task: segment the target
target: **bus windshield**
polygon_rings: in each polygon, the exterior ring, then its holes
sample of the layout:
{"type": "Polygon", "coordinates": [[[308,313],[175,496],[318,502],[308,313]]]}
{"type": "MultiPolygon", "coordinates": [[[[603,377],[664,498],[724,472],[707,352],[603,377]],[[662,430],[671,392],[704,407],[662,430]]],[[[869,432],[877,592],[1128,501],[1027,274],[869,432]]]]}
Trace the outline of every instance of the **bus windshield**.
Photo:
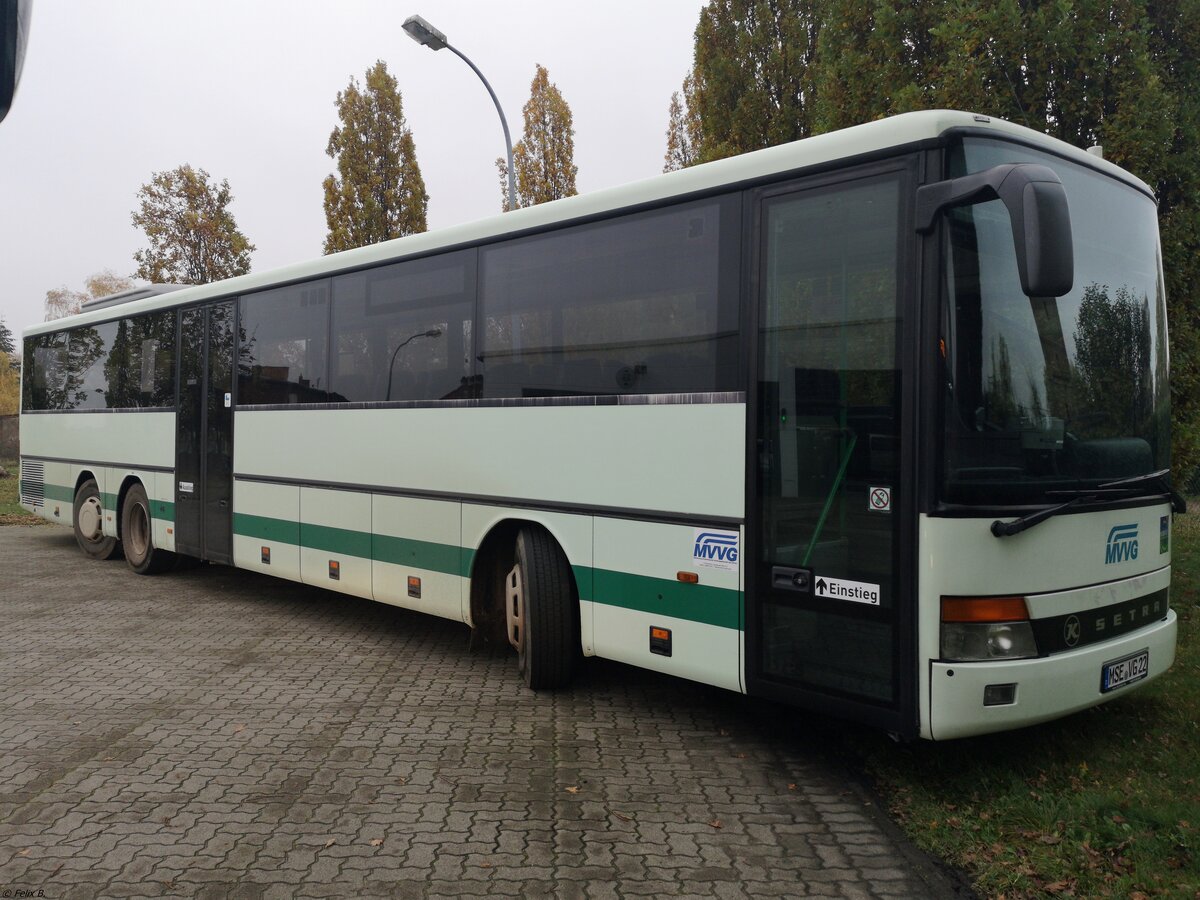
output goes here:
{"type": "Polygon", "coordinates": [[[1155,204],[1150,198],[1118,180],[1060,158],[1004,142],[966,138],[951,151],[949,177],[958,177],[1004,163],[1035,162],[1051,167],[1061,176],[1070,206],[1075,258],[1073,291],[1062,297],[1028,297],[1021,290],[1009,216],[999,200],[953,210],[947,214],[941,333],[942,418],[945,442],[942,463],[942,499],[949,503],[994,506],[1049,503],[1049,491],[1080,490],[1169,467],[1169,403],[1166,318],[1155,204]]]}

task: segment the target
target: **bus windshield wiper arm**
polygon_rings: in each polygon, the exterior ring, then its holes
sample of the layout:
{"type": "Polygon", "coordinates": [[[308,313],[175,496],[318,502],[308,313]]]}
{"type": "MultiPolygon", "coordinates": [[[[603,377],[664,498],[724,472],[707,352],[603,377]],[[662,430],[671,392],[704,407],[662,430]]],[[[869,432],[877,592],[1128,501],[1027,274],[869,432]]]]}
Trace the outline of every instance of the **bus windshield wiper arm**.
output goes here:
{"type": "Polygon", "coordinates": [[[990,527],[991,533],[996,537],[1012,536],[1030,528],[1063,511],[1087,501],[1095,499],[1095,494],[1081,494],[1063,503],[1038,510],[1007,523],[997,520],[993,521],[990,527]]]}
{"type": "Polygon", "coordinates": [[[995,537],[1005,537],[1020,533],[1068,509],[1081,504],[1099,499],[1100,492],[1128,491],[1135,492],[1141,485],[1156,485],[1169,495],[1173,512],[1179,513],[1186,512],[1186,501],[1169,484],[1169,468],[1143,475],[1101,484],[1093,492],[1087,493],[1082,492],[1063,503],[1033,512],[1007,523],[995,519],[989,528],[995,537]]]}
{"type": "Polygon", "coordinates": [[[1187,509],[1186,500],[1170,485],[1170,469],[1163,469],[1154,472],[1106,483],[1099,488],[1118,488],[1133,489],[1142,485],[1156,484],[1169,496],[1173,512],[1185,513],[1187,509]]]}

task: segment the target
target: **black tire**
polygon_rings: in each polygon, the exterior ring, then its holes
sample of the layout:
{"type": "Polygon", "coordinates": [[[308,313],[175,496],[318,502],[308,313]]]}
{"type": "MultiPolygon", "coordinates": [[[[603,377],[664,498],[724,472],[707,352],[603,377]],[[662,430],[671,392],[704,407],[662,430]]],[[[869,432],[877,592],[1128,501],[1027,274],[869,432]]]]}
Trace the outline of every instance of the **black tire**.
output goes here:
{"type": "Polygon", "coordinates": [[[155,574],[169,569],[175,562],[175,554],[154,547],[153,540],[152,518],[145,489],[139,482],[128,488],[122,508],[121,521],[121,533],[125,557],[130,567],[138,574],[155,574]]]}
{"type": "Polygon", "coordinates": [[[580,652],[579,612],[570,566],[557,542],[541,526],[525,526],[518,534],[516,545],[516,564],[506,579],[505,601],[511,636],[518,651],[518,669],[528,687],[534,690],[561,688],[569,684],[574,674],[580,652]],[[511,634],[514,612],[518,620],[516,634],[511,634]]]}
{"type": "Polygon", "coordinates": [[[77,543],[82,551],[91,558],[99,560],[112,559],[121,552],[120,542],[115,538],[102,533],[103,514],[102,501],[96,482],[91,478],[81,484],[76,492],[73,503],[72,526],[77,543]]]}

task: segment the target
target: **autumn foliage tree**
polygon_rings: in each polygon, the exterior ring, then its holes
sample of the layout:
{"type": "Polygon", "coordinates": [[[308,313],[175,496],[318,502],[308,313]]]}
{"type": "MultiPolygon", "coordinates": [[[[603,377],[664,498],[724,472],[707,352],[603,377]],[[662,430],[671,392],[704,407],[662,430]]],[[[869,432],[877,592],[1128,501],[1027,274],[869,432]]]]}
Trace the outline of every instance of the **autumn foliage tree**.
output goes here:
{"type": "Polygon", "coordinates": [[[211,180],[208,172],[185,164],[173,170],[154,173],[150,182],[142,186],[138,193],[139,206],[132,214],[133,224],[145,231],[149,246],[133,254],[138,266],[134,277],[155,283],[201,284],[248,273],[250,269],[250,254],[255,248],[238,228],[229,206],[233,199],[228,180],[218,183],[211,180]]]}
{"type": "Polygon", "coordinates": [[[822,5],[811,0],[714,0],[702,9],[695,32],[693,69],[683,89],[699,140],[691,145],[697,162],[705,162],[806,137],[813,132],[817,42],[823,12],[822,5]]]}
{"type": "Polygon", "coordinates": [[[11,415],[19,412],[19,393],[20,371],[19,361],[12,332],[4,320],[0,317],[0,415],[11,415]]]}
{"type": "MultiPolygon", "coordinates": [[[[574,145],[573,117],[570,108],[556,85],[550,82],[547,68],[537,64],[531,86],[530,98],[523,107],[524,135],[512,148],[518,207],[527,207],[577,194],[576,184],[577,168],[573,161],[574,145]]],[[[497,158],[496,162],[500,177],[503,211],[510,211],[507,160],[497,158]]]]}
{"type": "Polygon", "coordinates": [[[694,75],[690,72],[683,81],[682,92],[678,91],[672,93],[669,107],[667,135],[667,148],[664,157],[664,172],[674,171],[691,166],[699,161],[698,154],[702,139],[700,119],[697,110],[694,75]]]}
{"type": "Polygon", "coordinates": [[[132,279],[116,274],[112,270],[106,269],[89,276],[85,281],[83,291],[75,291],[64,285],[47,291],[44,305],[46,322],[79,313],[83,303],[132,288],[135,284],[132,279]]]}
{"type": "Polygon", "coordinates": [[[323,251],[328,254],[427,230],[428,197],[417,161],[413,137],[405,119],[397,81],[381,60],[366,72],[364,87],[352,77],[346,89],[338,93],[335,104],[341,124],[333,129],[325,152],[336,161],[338,175],[328,175],[323,183],[327,232],[323,251]]]}
{"type": "Polygon", "coordinates": [[[15,355],[0,351],[0,415],[13,415],[19,412],[20,400],[20,374],[15,355]]]}

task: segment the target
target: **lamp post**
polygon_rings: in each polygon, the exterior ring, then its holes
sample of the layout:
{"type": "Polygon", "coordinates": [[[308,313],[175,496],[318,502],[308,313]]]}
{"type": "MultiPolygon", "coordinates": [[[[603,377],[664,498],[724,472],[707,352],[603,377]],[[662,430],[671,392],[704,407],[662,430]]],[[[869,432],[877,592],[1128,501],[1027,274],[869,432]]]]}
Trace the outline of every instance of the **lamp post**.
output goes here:
{"type": "Polygon", "coordinates": [[[391,357],[389,364],[389,370],[385,401],[390,401],[390,393],[392,388],[392,384],[394,365],[400,350],[416,339],[423,337],[433,338],[441,336],[443,330],[435,327],[423,332],[418,332],[410,336],[399,344],[395,349],[391,357]]]}
{"type": "Polygon", "coordinates": [[[444,48],[449,49],[469,66],[483,83],[489,94],[499,115],[506,145],[509,210],[517,209],[513,154],[509,130],[505,116],[494,91],[478,67],[458,49],[448,43],[445,34],[439,31],[418,15],[412,15],[401,26],[413,40],[435,51],[444,48]]]}

